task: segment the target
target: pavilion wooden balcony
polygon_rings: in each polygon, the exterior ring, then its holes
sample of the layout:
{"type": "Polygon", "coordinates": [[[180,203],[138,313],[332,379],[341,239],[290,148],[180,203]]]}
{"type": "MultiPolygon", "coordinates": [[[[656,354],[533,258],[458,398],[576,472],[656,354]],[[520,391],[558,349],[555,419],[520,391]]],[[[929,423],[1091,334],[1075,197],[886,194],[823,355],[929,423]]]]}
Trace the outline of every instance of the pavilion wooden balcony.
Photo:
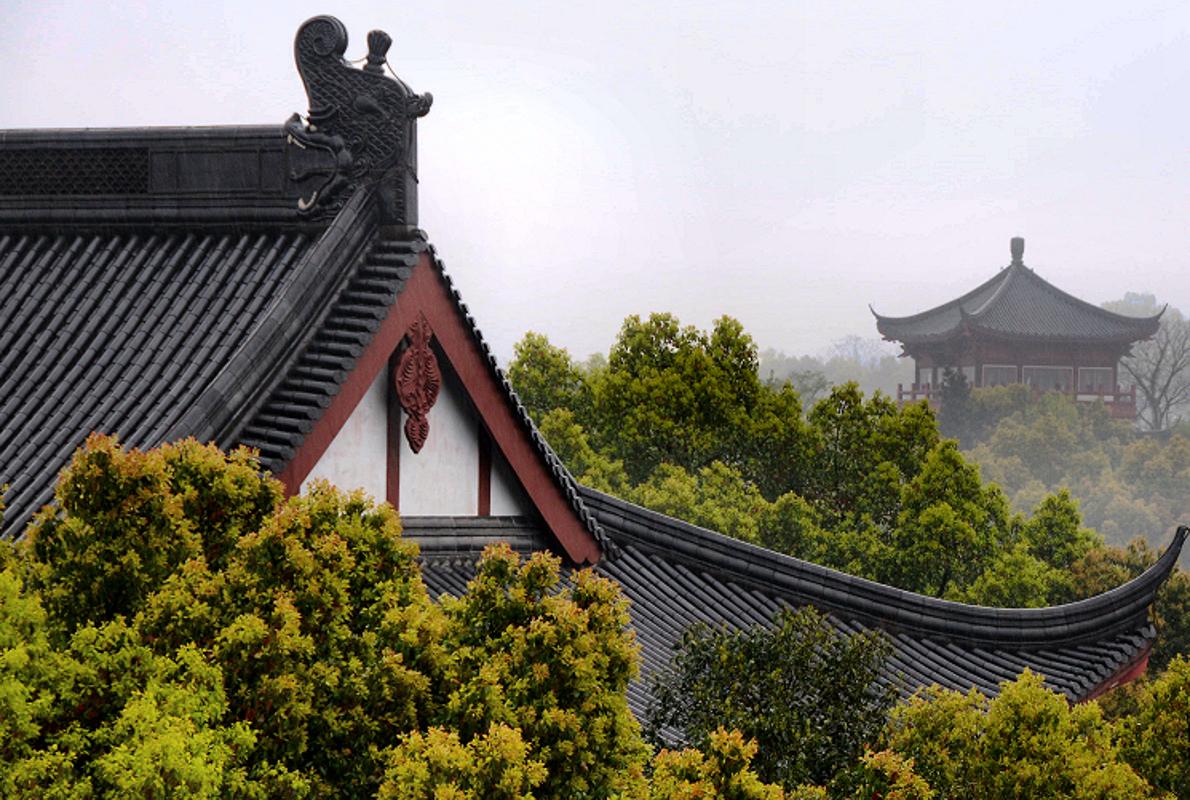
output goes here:
{"type": "MultiPolygon", "coordinates": [[[[1104,389],[1087,391],[1069,390],[1045,390],[1062,393],[1076,402],[1084,403],[1102,402],[1114,419],[1134,420],[1137,413],[1136,387],[1133,385],[1126,388],[1117,385],[1113,391],[1104,389]]],[[[897,389],[898,405],[926,400],[935,411],[939,409],[941,389],[928,383],[922,384],[913,383],[907,386],[899,383],[897,389]]],[[[1033,391],[1035,398],[1044,391],[1035,387],[1033,391]]]]}

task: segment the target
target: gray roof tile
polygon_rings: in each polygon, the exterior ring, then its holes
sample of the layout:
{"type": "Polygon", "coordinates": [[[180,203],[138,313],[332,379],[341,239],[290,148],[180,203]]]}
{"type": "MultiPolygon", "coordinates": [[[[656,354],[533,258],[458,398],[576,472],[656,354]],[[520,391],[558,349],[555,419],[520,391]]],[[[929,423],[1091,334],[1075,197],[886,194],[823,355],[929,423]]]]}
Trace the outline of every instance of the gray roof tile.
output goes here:
{"type": "Polygon", "coordinates": [[[882,316],[873,310],[879,332],[885,338],[910,345],[946,340],[969,333],[977,333],[1003,339],[1061,342],[1094,341],[1125,344],[1152,336],[1156,331],[1161,314],[1145,318],[1131,317],[1107,311],[1064,292],[1040,277],[1017,257],[1013,262],[990,279],[962,296],[929,310],[905,317],[882,316]]]}
{"type": "MultiPolygon", "coordinates": [[[[588,488],[582,492],[609,538],[619,546],[619,556],[601,560],[595,570],[617,581],[630,601],[631,620],[641,649],[642,673],[629,690],[629,703],[635,714],[644,715],[650,701],[650,676],[667,666],[684,630],[694,622],[737,627],[771,623],[779,609],[813,604],[843,633],[883,629],[894,647],[881,679],[905,694],[932,683],[964,691],[974,686],[989,696],[1027,667],[1042,675],[1049,686],[1076,701],[1087,697],[1148,652],[1156,636],[1147,614],[1155,592],[1172,568],[1189,532],[1182,528],[1156,566],[1138,578],[1099,597],[1050,609],[992,609],[945,602],[877,584],[764,550],[631,505],[588,488]],[[1123,609],[1125,614],[1105,614],[1104,610],[1123,609]]],[[[432,591],[458,594],[473,571],[478,548],[461,560],[457,550],[444,573],[435,552],[423,548],[423,574],[432,591]]]]}

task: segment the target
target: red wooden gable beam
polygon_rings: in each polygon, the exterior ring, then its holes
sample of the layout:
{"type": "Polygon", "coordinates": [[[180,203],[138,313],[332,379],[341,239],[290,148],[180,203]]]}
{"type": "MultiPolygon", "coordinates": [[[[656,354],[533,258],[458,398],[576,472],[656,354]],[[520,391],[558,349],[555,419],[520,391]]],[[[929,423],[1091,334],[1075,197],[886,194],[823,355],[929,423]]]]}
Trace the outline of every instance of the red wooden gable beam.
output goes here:
{"type": "Polygon", "coordinates": [[[457,307],[427,253],[423,253],[399,296],[337,394],[279,476],[289,494],[295,494],[379,374],[388,367],[390,357],[413,324],[424,315],[441,350],[453,368],[488,432],[559,544],[576,564],[595,563],[601,556],[600,546],[578,517],[507,400],[504,390],[494,379],[486,359],[461,318],[457,307]]]}

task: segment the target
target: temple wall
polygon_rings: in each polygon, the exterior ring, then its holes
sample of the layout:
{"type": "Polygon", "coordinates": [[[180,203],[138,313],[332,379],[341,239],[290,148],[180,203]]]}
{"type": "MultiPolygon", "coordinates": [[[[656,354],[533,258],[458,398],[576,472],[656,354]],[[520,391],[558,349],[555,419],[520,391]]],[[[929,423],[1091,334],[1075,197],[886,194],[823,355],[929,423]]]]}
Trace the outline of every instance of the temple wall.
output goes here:
{"type": "MultiPolygon", "coordinates": [[[[413,453],[403,433],[404,413],[394,408],[401,418],[393,427],[400,439],[397,474],[398,507],[401,513],[412,516],[474,516],[479,514],[481,492],[479,419],[453,372],[443,365],[443,386],[429,415],[430,433],[420,453],[413,453]]],[[[304,492],[315,479],[324,479],[343,489],[361,488],[378,501],[386,500],[388,492],[388,371],[378,376],[301,486],[304,492]]],[[[491,515],[528,515],[533,508],[507,462],[495,446],[491,445],[488,485],[491,515]]]]}
{"type": "Polygon", "coordinates": [[[505,458],[497,451],[493,451],[491,462],[491,475],[490,512],[492,516],[511,515],[528,515],[531,510],[531,505],[505,458]]]}
{"type": "MultiPolygon", "coordinates": [[[[448,515],[473,516],[478,514],[479,472],[479,421],[457,379],[449,368],[442,364],[442,386],[435,404],[428,414],[429,435],[420,453],[413,453],[403,432],[400,436],[399,471],[399,511],[409,515],[448,515]]],[[[406,416],[401,412],[401,426],[406,416]]]]}
{"type": "Polygon", "coordinates": [[[362,488],[377,501],[383,501],[386,496],[387,434],[387,390],[384,371],[373,383],[302,484],[303,493],[314,479],[323,478],[343,489],[362,488]]]}

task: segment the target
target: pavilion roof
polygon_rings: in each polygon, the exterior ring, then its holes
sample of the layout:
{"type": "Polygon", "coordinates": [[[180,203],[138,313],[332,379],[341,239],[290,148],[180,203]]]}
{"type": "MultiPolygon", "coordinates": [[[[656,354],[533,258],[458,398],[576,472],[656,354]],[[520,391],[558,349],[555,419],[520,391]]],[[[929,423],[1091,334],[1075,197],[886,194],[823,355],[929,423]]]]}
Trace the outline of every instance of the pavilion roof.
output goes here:
{"type": "Polygon", "coordinates": [[[904,317],[883,316],[873,311],[879,331],[884,338],[910,345],[945,341],[968,335],[981,335],[999,339],[1071,343],[1108,343],[1125,345],[1152,336],[1158,328],[1161,313],[1148,317],[1132,317],[1105,310],[1065,292],[1042,278],[1023,263],[1024,239],[1017,238],[1012,240],[1012,262],[991,278],[958,298],[928,310],[904,317]]]}

